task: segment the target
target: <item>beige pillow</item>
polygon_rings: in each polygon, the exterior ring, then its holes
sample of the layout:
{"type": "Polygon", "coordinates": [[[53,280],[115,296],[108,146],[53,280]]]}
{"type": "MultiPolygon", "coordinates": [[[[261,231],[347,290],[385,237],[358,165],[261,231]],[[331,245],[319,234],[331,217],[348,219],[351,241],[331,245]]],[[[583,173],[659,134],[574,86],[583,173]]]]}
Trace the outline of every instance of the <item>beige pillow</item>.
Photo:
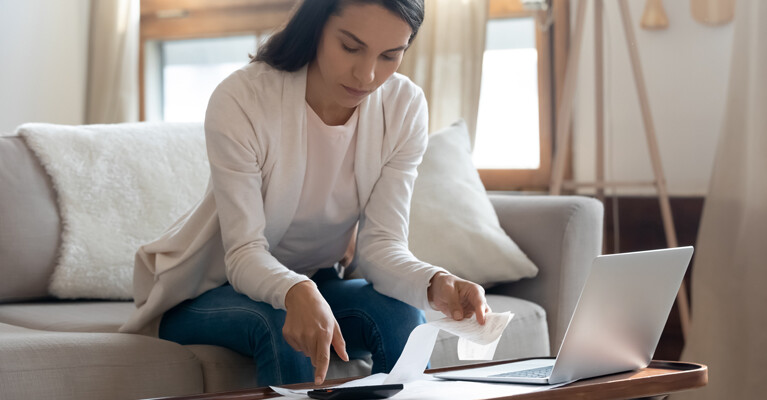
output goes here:
{"type": "Polygon", "coordinates": [[[470,140],[465,122],[461,120],[444,129],[432,134],[416,179],[412,200],[409,230],[409,248],[418,259],[446,269],[455,275],[485,286],[532,277],[537,274],[537,268],[501,228],[496,214],[472,161],[470,140]]]}

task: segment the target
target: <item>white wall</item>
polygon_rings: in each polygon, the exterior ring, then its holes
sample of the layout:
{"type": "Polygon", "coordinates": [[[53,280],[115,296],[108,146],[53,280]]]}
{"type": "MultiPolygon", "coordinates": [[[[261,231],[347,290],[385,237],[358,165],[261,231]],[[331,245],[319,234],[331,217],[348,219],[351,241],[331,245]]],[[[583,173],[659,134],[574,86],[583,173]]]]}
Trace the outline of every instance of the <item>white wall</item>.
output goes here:
{"type": "MultiPolygon", "coordinates": [[[[683,0],[664,1],[664,5],[670,22],[668,30],[649,31],[638,28],[645,1],[633,0],[629,3],[656,130],[670,195],[706,195],[716,146],[723,122],[732,43],[733,23],[718,27],[705,26],[694,20],[690,14],[689,1],[683,0]]],[[[613,165],[607,172],[607,180],[651,181],[653,177],[639,106],[617,2],[605,0],[605,73],[606,79],[605,110],[609,124],[605,125],[607,138],[612,134],[613,151],[606,150],[608,160],[612,153],[613,165]]],[[[595,141],[593,8],[588,7],[578,79],[574,115],[574,172],[577,181],[594,181],[595,167],[595,141]]],[[[652,189],[624,188],[620,194],[654,194],[652,189]]],[[[575,5],[574,1],[571,6],[574,24],[575,5]]]]}
{"type": "Polygon", "coordinates": [[[84,118],[87,64],[87,38],[90,0],[0,0],[0,133],[12,132],[19,124],[26,122],[44,122],[68,124],[81,124],[84,118]]]}

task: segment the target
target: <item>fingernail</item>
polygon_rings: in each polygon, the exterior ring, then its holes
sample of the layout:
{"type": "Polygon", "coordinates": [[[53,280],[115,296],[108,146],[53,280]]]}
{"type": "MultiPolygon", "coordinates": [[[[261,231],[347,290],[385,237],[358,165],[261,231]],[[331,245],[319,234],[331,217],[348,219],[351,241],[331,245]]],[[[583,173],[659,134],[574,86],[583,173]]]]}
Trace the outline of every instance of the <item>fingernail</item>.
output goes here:
{"type": "Polygon", "coordinates": [[[462,313],[458,312],[460,311],[455,311],[453,314],[453,318],[456,320],[460,320],[462,316],[462,313]]]}
{"type": "Polygon", "coordinates": [[[319,377],[315,377],[315,384],[318,385],[322,383],[322,381],[319,377]]]}

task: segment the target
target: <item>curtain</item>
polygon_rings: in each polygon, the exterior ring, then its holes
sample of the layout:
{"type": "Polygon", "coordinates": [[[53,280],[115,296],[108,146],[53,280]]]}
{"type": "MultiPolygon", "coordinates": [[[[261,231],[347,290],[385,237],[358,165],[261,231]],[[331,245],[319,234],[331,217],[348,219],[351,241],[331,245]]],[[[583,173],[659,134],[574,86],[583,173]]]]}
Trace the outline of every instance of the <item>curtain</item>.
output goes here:
{"type": "Polygon", "coordinates": [[[85,116],[85,124],[129,122],[138,120],[139,97],[138,92],[138,65],[140,8],[139,0],[91,0],[88,60],[87,93],[85,116]]]}
{"type": "Polygon", "coordinates": [[[767,32],[767,2],[759,0],[738,0],[734,30],[732,62],[726,115],[718,146],[710,188],[705,203],[697,245],[696,261],[692,275],[692,316],[688,342],[682,359],[705,364],[709,366],[709,384],[702,389],[674,395],[674,399],[763,399],[767,390],[767,291],[764,287],[767,280],[767,160],[767,32]]]}
{"type": "Polygon", "coordinates": [[[473,147],[477,120],[488,8],[488,0],[425,0],[425,19],[413,44],[406,52],[398,72],[407,76],[423,89],[429,106],[431,132],[447,126],[461,117],[467,122],[473,147]]]}

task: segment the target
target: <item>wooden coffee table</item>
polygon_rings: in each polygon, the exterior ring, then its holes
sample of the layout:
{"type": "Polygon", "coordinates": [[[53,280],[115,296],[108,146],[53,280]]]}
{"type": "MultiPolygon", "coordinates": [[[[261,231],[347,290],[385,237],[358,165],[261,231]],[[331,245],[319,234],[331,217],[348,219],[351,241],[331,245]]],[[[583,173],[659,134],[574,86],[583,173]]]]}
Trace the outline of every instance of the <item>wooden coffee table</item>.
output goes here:
{"type": "MultiPolygon", "coordinates": [[[[495,398],[495,400],[505,399],[514,400],[536,400],[541,399],[554,400],[580,398],[586,398],[595,400],[620,399],[632,399],[663,395],[671,393],[705,386],[708,381],[707,366],[688,362],[652,361],[648,367],[640,370],[582,380],[553,389],[525,394],[495,398]]],[[[268,399],[278,396],[269,387],[228,392],[203,394],[180,397],[162,398],[166,400],[246,400],[268,399]]],[[[442,372],[480,366],[489,366],[505,363],[510,361],[495,361],[476,365],[426,370],[427,373],[442,372]]],[[[326,381],[323,387],[337,385],[356,378],[346,378],[326,381]]],[[[298,384],[285,386],[292,389],[313,388],[312,384],[298,384]]]]}

